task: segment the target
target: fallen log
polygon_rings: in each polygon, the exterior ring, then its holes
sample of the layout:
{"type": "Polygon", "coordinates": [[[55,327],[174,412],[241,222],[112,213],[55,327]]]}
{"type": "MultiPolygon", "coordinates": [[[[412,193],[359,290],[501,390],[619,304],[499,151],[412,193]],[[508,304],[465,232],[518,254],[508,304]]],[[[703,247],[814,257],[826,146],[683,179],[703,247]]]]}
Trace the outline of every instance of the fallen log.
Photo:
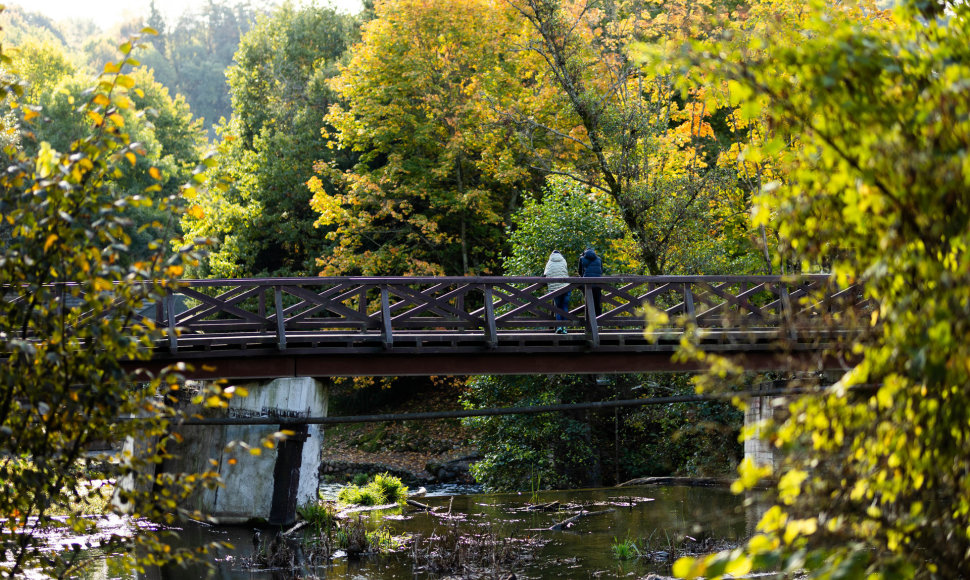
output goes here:
{"type": "Polygon", "coordinates": [[[550,527],[549,530],[562,530],[572,525],[580,519],[587,517],[603,514],[616,511],[612,509],[590,512],[582,511],[578,514],[564,520],[550,527]]]}
{"type": "Polygon", "coordinates": [[[407,499],[406,502],[409,506],[425,511],[430,512],[434,509],[429,506],[416,501],[411,499],[407,499]]]}
{"type": "Polygon", "coordinates": [[[679,486],[698,486],[705,487],[730,486],[734,479],[727,478],[686,477],[685,477],[640,477],[619,484],[615,487],[637,486],[646,485],[679,486]]]}
{"type": "Polygon", "coordinates": [[[543,504],[530,505],[525,508],[528,511],[555,511],[559,510],[561,504],[557,501],[547,503],[543,504]]]}
{"type": "Polygon", "coordinates": [[[383,510],[387,510],[402,507],[397,503],[389,503],[391,504],[386,504],[371,506],[356,506],[344,509],[335,515],[335,519],[344,519],[348,516],[356,513],[383,510]]]}

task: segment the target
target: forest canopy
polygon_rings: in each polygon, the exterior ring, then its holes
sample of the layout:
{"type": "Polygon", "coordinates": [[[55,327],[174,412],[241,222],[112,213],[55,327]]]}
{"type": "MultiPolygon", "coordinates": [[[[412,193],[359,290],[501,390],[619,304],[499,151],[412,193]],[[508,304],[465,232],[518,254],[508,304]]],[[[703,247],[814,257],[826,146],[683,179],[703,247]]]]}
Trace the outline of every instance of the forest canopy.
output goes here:
{"type": "MultiPolygon", "coordinates": [[[[596,245],[608,274],[829,274],[834,285],[860,287],[868,315],[858,320],[818,317],[817,324],[857,325],[831,352],[847,371],[832,384],[814,372],[813,393],[779,404],[779,414],[760,431],[785,457],[777,471],[743,462],[737,491],[775,476],[774,502],[754,537],[735,552],[679,561],[674,571],[681,576],[743,574],[755,568],[805,572],[815,578],[970,578],[970,478],[967,474],[970,368],[970,268],[966,259],[970,226],[970,10],[965,3],[913,0],[889,7],[868,1],[717,0],[381,0],[352,16],[328,7],[288,3],[262,12],[245,3],[210,2],[170,23],[155,10],[106,34],[81,23],[58,23],[19,8],[3,12],[3,85],[6,89],[0,139],[15,173],[4,177],[3,274],[15,282],[26,276],[9,256],[33,252],[60,277],[77,274],[97,244],[73,254],[67,240],[123,240],[126,252],[107,251],[103,280],[158,271],[153,257],[195,241],[204,252],[162,273],[169,278],[346,275],[537,275],[552,248],[572,254],[596,245]],[[24,179],[62,204],[71,204],[47,177],[72,149],[91,159],[101,180],[72,212],[94,212],[99,199],[124,200],[125,212],[102,228],[63,224],[35,236],[24,179]],[[96,91],[102,71],[115,76],[113,47],[144,25],[153,28],[123,79],[125,98],[105,117],[96,91]],[[124,138],[95,141],[108,119],[124,138]]],[[[509,489],[526,485],[525,469],[541,469],[546,482],[589,484],[578,463],[553,459],[569,454],[603,466],[604,418],[576,417],[476,420],[484,457],[475,469],[482,482],[509,489]]],[[[638,414],[626,424],[631,448],[656,449],[684,459],[679,466],[659,465],[631,452],[623,459],[630,470],[696,471],[733,462],[739,416],[726,405],[702,408],[726,429],[698,434],[695,445],[664,445],[650,434],[687,432],[696,414],[638,414]]],[[[616,377],[598,382],[568,377],[481,377],[466,383],[463,404],[473,407],[630,396],[636,380],[616,377]]],[[[690,384],[682,377],[653,381],[645,391],[736,388],[752,378],[727,358],[703,354],[712,371],[690,384]]],[[[685,341],[683,357],[701,355],[685,341]]]]}

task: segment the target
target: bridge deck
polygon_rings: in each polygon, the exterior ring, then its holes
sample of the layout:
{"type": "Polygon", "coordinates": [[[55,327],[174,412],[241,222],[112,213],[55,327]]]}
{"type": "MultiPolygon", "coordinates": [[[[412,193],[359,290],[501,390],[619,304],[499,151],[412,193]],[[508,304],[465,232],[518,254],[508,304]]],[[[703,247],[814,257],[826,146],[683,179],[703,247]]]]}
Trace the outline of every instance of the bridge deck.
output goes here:
{"type": "Polygon", "coordinates": [[[687,321],[701,330],[704,350],[744,354],[750,368],[785,368],[792,357],[815,357],[839,335],[829,330],[832,317],[865,307],[855,288],[832,290],[825,275],[790,278],[763,276],[666,276],[545,279],[537,277],[367,278],[331,278],[191,281],[154,307],[153,322],[168,333],[152,355],[154,368],[177,360],[192,363],[194,377],[267,378],[278,376],[304,376],[550,373],[604,373],[690,369],[691,365],[671,361],[687,321]],[[647,304],[672,321],[648,329],[643,309],[647,304]],[[572,298],[567,309],[556,309],[553,298],[568,292],[572,298]],[[595,291],[602,294],[602,309],[597,316],[593,306],[595,291]],[[569,329],[568,334],[554,334],[556,325],[569,329]],[[553,292],[549,283],[565,284],[553,292]]]}

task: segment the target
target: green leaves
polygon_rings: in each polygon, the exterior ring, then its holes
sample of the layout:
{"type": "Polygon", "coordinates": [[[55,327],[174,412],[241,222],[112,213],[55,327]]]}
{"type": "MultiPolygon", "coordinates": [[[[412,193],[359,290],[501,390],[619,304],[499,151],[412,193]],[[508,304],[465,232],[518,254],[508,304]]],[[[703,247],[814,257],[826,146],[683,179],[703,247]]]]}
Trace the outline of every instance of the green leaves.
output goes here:
{"type": "MultiPolygon", "coordinates": [[[[337,99],[325,81],[336,74],[336,61],[353,40],[352,19],[329,8],[283,6],[258,23],[240,42],[235,64],[227,72],[233,96],[233,117],[221,125],[218,162],[204,174],[195,178],[200,182],[208,180],[208,191],[201,192],[194,201],[203,213],[186,217],[182,226],[193,236],[219,239],[219,246],[194,275],[205,277],[312,275],[318,272],[315,261],[329,245],[324,231],[314,227],[315,215],[308,204],[312,195],[305,184],[314,174],[314,163],[334,161],[340,168],[350,164],[348,152],[328,150],[321,132],[327,110],[337,99]]],[[[332,192],[332,186],[326,178],[325,190],[332,192]]]]}
{"type": "MultiPolygon", "coordinates": [[[[832,313],[820,330],[858,328],[859,335],[836,346],[833,354],[855,361],[854,367],[827,391],[790,402],[787,418],[761,432],[786,453],[775,497],[778,504],[761,523],[764,539],[752,540],[744,554],[784,570],[800,568],[817,578],[905,578],[962,577],[970,573],[970,511],[966,499],[970,481],[962,467],[970,451],[970,348],[963,337],[970,336],[970,266],[966,254],[970,224],[970,195],[967,188],[970,92],[954,90],[970,77],[970,14],[965,6],[955,7],[953,15],[927,18],[924,7],[912,2],[896,8],[891,16],[864,3],[833,7],[819,3],[757,3],[733,35],[738,42],[709,47],[704,56],[716,55],[713,66],[734,95],[760,99],[762,123],[792,132],[791,148],[771,137],[759,146],[761,155],[776,156],[777,187],[763,189],[755,200],[757,220],[777,230],[784,264],[830,271],[841,286],[859,280],[874,310],[856,319],[846,312],[832,313]]],[[[744,553],[679,564],[678,573],[719,574],[744,553]]]]}
{"type": "MultiPolygon", "coordinates": [[[[159,333],[150,322],[139,324],[143,307],[162,300],[166,288],[175,285],[184,262],[195,259],[192,253],[167,254],[168,239],[154,240],[152,258],[130,257],[132,214],[149,206],[163,213],[174,211],[167,200],[148,199],[121,186],[120,178],[145,167],[146,146],[133,140],[125,98],[137,77],[114,73],[98,78],[79,107],[71,101],[69,109],[83,121],[72,128],[79,130],[61,149],[45,139],[28,147],[8,147],[2,152],[5,170],[0,177],[0,206],[2,247],[0,257],[0,330],[0,468],[0,552],[5,553],[0,575],[14,577],[39,568],[51,576],[73,574],[78,563],[74,552],[51,550],[47,537],[34,534],[37,529],[66,524],[79,531],[93,525],[86,516],[96,507],[84,501],[101,495],[90,491],[85,457],[91,443],[137,437],[146,442],[164,435],[166,420],[174,415],[165,397],[177,387],[177,377],[168,371],[134,378],[127,366],[148,356],[159,333]],[[66,523],[52,518],[66,514],[66,523]],[[96,123],[86,124],[87,112],[96,123]]],[[[125,466],[107,464],[108,477],[121,479],[128,471],[155,482],[155,465],[165,453],[126,457],[125,466]]],[[[169,508],[150,492],[118,491],[135,513],[174,517],[180,512],[169,508]]],[[[114,550],[129,539],[109,534],[99,538],[101,549],[114,550]]],[[[183,498],[193,490],[197,479],[177,487],[183,498]]],[[[25,118],[20,126],[26,138],[33,125],[25,118]]],[[[186,556],[178,551],[161,560],[186,556]]],[[[148,542],[151,533],[136,541],[148,542]]]]}
{"type": "Polygon", "coordinates": [[[334,228],[327,234],[335,247],[320,258],[319,265],[325,274],[470,274],[496,272],[498,255],[503,247],[503,222],[520,188],[526,186],[527,171],[513,165],[517,157],[508,142],[508,131],[497,126],[496,104],[512,98],[500,91],[511,84],[516,65],[510,60],[509,43],[518,35],[509,9],[496,3],[476,0],[468,2],[396,0],[379,4],[375,19],[365,27],[361,43],[352,48],[349,62],[330,84],[346,102],[329,109],[331,145],[361,153],[355,166],[345,171],[333,164],[319,163],[320,178],[310,181],[313,209],[321,215],[316,225],[334,228]]]}
{"type": "Polygon", "coordinates": [[[541,198],[531,196],[526,198],[521,209],[513,216],[508,235],[512,250],[503,260],[504,273],[508,275],[534,276],[542,274],[545,263],[553,249],[558,249],[565,256],[572,276],[579,276],[575,269],[578,258],[587,247],[593,247],[602,257],[606,274],[634,273],[640,268],[635,259],[635,244],[619,214],[619,210],[611,199],[600,192],[590,192],[565,179],[552,179],[541,198]]]}

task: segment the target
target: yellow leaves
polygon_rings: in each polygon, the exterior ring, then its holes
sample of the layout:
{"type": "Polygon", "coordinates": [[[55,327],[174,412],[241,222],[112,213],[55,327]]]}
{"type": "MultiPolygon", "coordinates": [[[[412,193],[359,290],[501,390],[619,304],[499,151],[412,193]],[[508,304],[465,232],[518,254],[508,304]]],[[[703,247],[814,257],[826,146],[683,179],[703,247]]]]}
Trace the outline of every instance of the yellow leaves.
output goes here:
{"type": "Polygon", "coordinates": [[[674,564],[672,571],[673,575],[680,578],[715,577],[721,577],[726,574],[735,577],[740,577],[748,574],[752,571],[753,565],[752,559],[740,550],[735,550],[731,552],[715,554],[701,558],[694,558],[686,557],[678,559],[674,564]]]}
{"type": "Polygon", "coordinates": [[[187,215],[194,219],[199,220],[203,219],[205,214],[203,209],[200,205],[196,204],[187,209],[187,215]]]}
{"type": "Polygon", "coordinates": [[[672,572],[675,577],[682,578],[695,578],[701,576],[703,573],[703,567],[702,560],[688,557],[681,557],[673,564],[672,572]]]}
{"type": "Polygon", "coordinates": [[[248,390],[243,387],[237,386],[231,386],[224,389],[223,392],[227,397],[231,397],[235,396],[242,397],[246,397],[248,394],[248,390]]]}
{"type": "Polygon", "coordinates": [[[743,102],[747,101],[753,95],[753,91],[747,84],[743,84],[733,79],[727,81],[727,85],[728,101],[731,106],[738,106],[743,102]]]}
{"type": "Polygon", "coordinates": [[[739,577],[744,576],[750,573],[752,569],[752,560],[746,556],[742,555],[733,559],[726,564],[725,571],[728,574],[735,577],[739,577]]]}
{"type": "Polygon", "coordinates": [[[747,549],[749,553],[755,555],[767,553],[778,548],[780,543],[778,539],[761,534],[756,534],[748,542],[747,549]]]}
{"type": "Polygon", "coordinates": [[[783,511],[781,507],[776,505],[768,509],[762,517],[757,526],[758,530],[766,532],[773,532],[781,530],[786,524],[788,520],[787,514],[783,511]]]}
{"type": "Polygon", "coordinates": [[[745,457],[740,464],[738,468],[739,478],[731,484],[731,489],[733,493],[740,493],[747,489],[751,489],[763,479],[771,476],[773,470],[770,465],[758,466],[751,457],[745,457]]]}
{"type": "Polygon", "coordinates": [[[769,225],[771,218],[771,212],[768,204],[753,204],[751,208],[751,222],[754,227],[766,226],[769,225]]]}
{"type": "Polygon", "coordinates": [[[176,264],[177,265],[171,265],[165,268],[165,275],[169,277],[177,277],[181,276],[184,272],[184,267],[176,264]]]}
{"type": "Polygon", "coordinates": [[[857,480],[849,494],[850,499],[854,501],[859,501],[867,497],[871,497],[872,495],[868,482],[864,480],[857,480]]]}
{"type": "Polygon", "coordinates": [[[818,527],[817,519],[813,518],[806,518],[808,519],[791,520],[785,527],[783,538],[784,543],[789,545],[799,537],[809,536],[813,534],[817,531],[818,527]]]}
{"type": "Polygon", "coordinates": [[[93,280],[92,284],[95,292],[99,292],[106,291],[112,289],[112,283],[104,278],[98,277],[93,280]]]}
{"type": "Polygon", "coordinates": [[[153,166],[149,168],[149,174],[153,179],[157,180],[161,180],[162,176],[158,168],[153,166]]]}
{"type": "MultiPolygon", "coordinates": [[[[127,75],[119,75],[115,77],[115,80],[118,85],[127,89],[131,89],[135,85],[135,81],[131,76],[127,75]]],[[[120,106],[120,108],[128,108],[128,104],[131,102],[127,100],[125,105],[120,106]]]]}
{"type": "Polygon", "coordinates": [[[53,244],[57,241],[58,237],[57,235],[52,233],[47,238],[44,245],[44,251],[47,252],[53,244]]]}
{"type": "Polygon", "coordinates": [[[782,475],[778,483],[779,499],[786,504],[791,505],[800,494],[802,484],[808,477],[808,472],[797,469],[790,469],[782,475]]]}

